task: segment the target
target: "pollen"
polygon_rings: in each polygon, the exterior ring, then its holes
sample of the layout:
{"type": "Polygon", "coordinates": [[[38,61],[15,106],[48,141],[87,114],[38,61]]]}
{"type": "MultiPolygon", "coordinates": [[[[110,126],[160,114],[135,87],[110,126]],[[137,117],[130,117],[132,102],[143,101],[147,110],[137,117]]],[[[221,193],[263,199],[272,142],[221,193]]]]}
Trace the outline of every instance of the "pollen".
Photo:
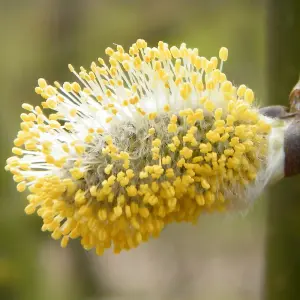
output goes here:
{"type": "Polygon", "coordinates": [[[198,49],[190,49],[184,44],[169,47],[166,43],[160,41],[156,47],[149,47],[144,39],[139,39],[127,52],[121,45],[106,48],[107,59],[98,58],[98,63],[92,62],[90,70],[68,66],[78,81],[48,84],[45,79],[39,79],[35,92],[44,98],[41,106],[34,107],[26,102],[22,106],[26,112],[21,114],[21,125],[12,149],[13,156],[8,159],[5,169],[13,174],[19,192],[29,191],[28,204],[25,209],[26,214],[37,213],[43,220],[42,230],[51,232],[52,239],[60,240],[61,247],[65,248],[71,239],[79,238],[84,249],[95,249],[100,256],[109,248],[113,248],[115,253],[133,248],[153,237],[157,237],[167,224],[182,221],[195,223],[200,214],[225,211],[247,203],[249,187],[255,184],[260,172],[266,168],[270,137],[273,127],[269,120],[260,115],[255,105],[254,91],[242,84],[237,89],[223,72],[224,63],[228,58],[228,49],[223,47],[219,50],[219,57],[206,58],[198,54],[198,49]]]}

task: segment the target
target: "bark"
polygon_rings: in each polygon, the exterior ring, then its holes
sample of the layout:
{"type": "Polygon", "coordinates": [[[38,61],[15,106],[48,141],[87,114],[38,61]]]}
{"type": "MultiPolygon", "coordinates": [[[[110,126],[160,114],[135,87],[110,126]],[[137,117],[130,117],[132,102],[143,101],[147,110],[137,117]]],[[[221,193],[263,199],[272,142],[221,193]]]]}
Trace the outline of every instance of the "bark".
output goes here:
{"type": "MultiPolygon", "coordinates": [[[[264,292],[264,299],[269,300],[281,300],[298,299],[300,294],[300,257],[299,253],[300,245],[300,196],[299,178],[298,176],[286,179],[271,189],[268,204],[268,209],[266,245],[266,262],[264,292]]],[[[299,78],[300,66],[300,58],[299,60],[300,46],[299,32],[300,28],[300,0],[269,0],[268,5],[268,45],[267,49],[268,67],[268,78],[269,104],[288,105],[288,101],[289,93],[299,78]]]]}

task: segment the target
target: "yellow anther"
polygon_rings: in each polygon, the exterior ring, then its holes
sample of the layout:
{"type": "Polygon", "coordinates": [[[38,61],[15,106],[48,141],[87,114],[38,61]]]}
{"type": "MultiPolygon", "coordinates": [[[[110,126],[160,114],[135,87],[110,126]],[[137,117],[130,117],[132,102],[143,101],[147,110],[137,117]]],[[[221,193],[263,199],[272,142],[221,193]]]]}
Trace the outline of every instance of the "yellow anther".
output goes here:
{"type": "Polygon", "coordinates": [[[122,207],[118,206],[115,206],[114,209],[114,214],[118,217],[120,217],[121,216],[123,212],[122,207]]]}
{"type": "Polygon", "coordinates": [[[137,70],[140,70],[142,62],[140,57],[135,57],[133,62],[134,66],[137,70]]]}
{"type": "Polygon", "coordinates": [[[218,62],[218,58],[216,57],[212,57],[210,60],[210,61],[212,64],[212,68],[215,69],[217,68],[218,62]]]}
{"type": "Polygon", "coordinates": [[[171,120],[170,118],[170,123],[174,123],[173,124],[177,123],[177,116],[176,115],[172,115],[171,120]]]}
{"type": "Polygon", "coordinates": [[[73,66],[71,65],[73,64],[68,64],[68,67],[71,72],[74,72],[75,71],[73,66]]]}
{"type": "Polygon", "coordinates": [[[215,69],[212,73],[212,81],[213,79],[214,83],[218,83],[220,80],[220,75],[221,73],[219,69],[215,69]]]}
{"type": "Polygon", "coordinates": [[[213,203],[215,200],[215,195],[210,191],[206,191],[204,194],[205,202],[209,205],[213,204],[213,203]]]}
{"type": "Polygon", "coordinates": [[[225,125],[225,121],[223,120],[216,120],[214,123],[215,127],[218,127],[216,128],[220,127],[224,127],[225,125]]]}
{"type": "Polygon", "coordinates": [[[59,122],[55,120],[50,120],[49,124],[51,128],[59,129],[61,126],[59,122]]]}
{"type": "Polygon", "coordinates": [[[224,155],[227,156],[232,156],[234,154],[234,150],[232,148],[228,148],[224,150],[224,155]]]}
{"type": "Polygon", "coordinates": [[[24,182],[20,182],[17,186],[17,190],[18,192],[22,192],[25,191],[26,187],[26,183],[24,182]]]}
{"type": "Polygon", "coordinates": [[[211,73],[213,71],[214,67],[214,63],[209,61],[208,61],[205,67],[205,72],[207,73],[211,73]]]}
{"type": "Polygon", "coordinates": [[[122,65],[124,68],[126,72],[127,70],[127,73],[130,69],[130,65],[128,61],[124,61],[123,63],[122,61],[122,65]]]}
{"type": "Polygon", "coordinates": [[[227,61],[228,57],[228,49],[226,47],[222,47],[219,52],[219,58],[223,61],[227,61]]]}
{"type": "Polygon", "coordinates": [[[72,86],[69,82],[65,82],[64,84],[63,82],[63,89],[67,90],[66,91],[67,93],[68,91],[68,93],[72,91],[72,86]]]}
{"type": "Polygon", "coordinates": [[[180,150],[180,155],[181,155],[186,159],[188,159],[192,157],[193,151],[194,150],[192,150],[187,147],[183,147],[181,151],[180,150]]]}
{"type": "Polygon", "coordinates": [[[155,128],[151,128],[148,130],[148,134],[151,135],[155,134],[155,128]]]}
{"type": "Polygon", "coordinates": [[[238,157],[234,156],[229,158],[228,157],[227,167],[233,169],[238,169],[241,161],[240,160],[238,157]]]}
{"type": "Polygon", "coordinates": [[[210,112],[212,112],[215,108],[215,107],[214,103],[210,100],[206,100],[204,104],[204,108],[210,112]]]}
{"type": "Polygon", "coordinates": [[[165,173],[166,177],[168,178],[172,178],[176,175],[174,175],[174,170],[172,168],[168,168],[165,173]]]}
{"type": "Polygon", "coordinates": [[[229,81],[224,81],[221,85],[221,90],[225,93],[230,93],[232,90],[232,83],[229,81]]]}
{"type": "Polygon", "coordinates": [[[117,178],[113,175],[109,176],[109,178],[107,180],[107,184],[110,186],[112,186],[114,183],[116,179],[117,178]]]}
{"type": "Polygon", "coordinates": [[[107,219],[107,211],[104,209],[99,209],[98,214],[98,218],[102,221],[108,220],[107,219]]]}
{"type": "Polygon", "coordinates": [[[199,206],[204,206],[205,204],[205,200],[203,194],[200,194],[196,195],[196,201],[199,206]]]}
{"type": "Polygon", "coordinates": [[[73,125],[70,123],[68,122],[64,124],[64,128],[70,131],[74,130],[73,129],[73,125]]]}
{"type": "Polygon", "coordinates": [[[19,138],[18,138],[14,140],[14,145],[18,147],[22,146],[23,145],[25,141],[23,139],[19,138]]]}
{"type": "Polygon", "coordinates": [[[177,148],[176,147],[174,144],[175,143],[171,143],[167,145],[169,146],[168,147],[170,151],[175,152],[177,148]]]}
{"type": "Polygon", "coordinates": [[[81,178],[85,175],[84,174],[82,171],[81,172],[79,168],[72,168],[71,170],[70,168],[70,173],[72,177],[76,180],[82,179],[81,178]]]}
{"type": "Polygon", "coordinates": [[[257,128],[259,132],[265,133],[269,133],[271,129],[271,125],[264,122],[265,121],[260,120],[257,124],[258,128],[257,128]]]}
{"type": "Polygon", "coordinates": [[[38,78],[38,83],[39,87],[43,89],[47,87],[47,83],[46,83],[45,79],[41,78],[39,80],[38,78]]]}
{"type": "Polygon", "coordinates": [[[23,155],[23,150],[21,148],[13,147],[12,149],[12,153],[13,153],[19,156],[23,155]]]}
{"type": "Polygon", "coordinates": [[[238,137],[234,137],[232,138],[231,139],[231,140],[229,144],[231,144],[229,145],[233,147],[239,143],[239,138],[238,137]]]}
{"type": "Polygon", "coordinates": [[[199,145],[200,152],[203,153],[207,153],[211,151],[212,149],[212,145],[209,143],[206,144],[202,143],[199,145]]]}
{"type": "Polygon", "coordinates": [[[141,207],[139,210],[139,214],[144,218],[148,218],[149,214],[150,214],[148,208],[144,207],[141,207]]]}
{"type": "Polygon", "coordinates": [[[35,90],[36,94],[42,95],[41,94],[43,93],[43,89],[40,87],[36,87],[35,90]]]}
{"type": "Polygon", "coordinates": [[[106,123],[110,123],[112,121],[113,117],[107,117],[105,120],[106,123]]]}
{"type": "Polygon", "coordinates": [[[208,99],[208,97],[206,96],[202,97],[201,97],[199,101],[200,104],[204,104],[208,99]]]}
{"type": "Polygon", "coordinates": [[[124,49],[121,45],[117,45],[117,50],[121,53],[123,54],[125,52],[124,49]]]}
{"type": "Polygon", "coordinates": [[[161,140],[157,138],[157,140],[156,138],[153,142],[152,140],[152,145],[155,147],[160,147],[161,143],[161,140]]]}
{"type": "Polygon", "coordinates": [[[157,113],[153,112],[154,113],[149,113],[149,117],[148,115],[149,120],[153,120],[157,117],[157,113]]]}
{"type": "Polygon", "coordinates": [[[198,70],[202,67],[203,67],[201,58],[197,55],[196,55],[192,61],[196,69],[198,70]]]}
{"type": "Polygon", "coordinates": [[[236,120],[234,116],[232,115],[227,115],[226,119],[226,123],[228,126],[232,126],[236,120]]]}
{"type": "MultiPolygon", "coordinates": [[[[87,88],[84,88],[83,91],[83,93],[87,95],[91,95],[92,93],[91,89],[87,88]]],[[[86,78],[86,80],[90,80],[90,78],[86,78]]]]}
{"type": "Polygon", "coordinates": [[[25,103],[23,103],[22,106],[22,108],[29,111],[33,111],[33,106],[29,104],[25,103]]]}
{"type": "Polygon", "coordinates": [[[127,177],[130,179],[132,179],[135,175],[133,170],[131,169],[127,169],[126,172],[127,177]]]}
{"type": "Polygon", "coordinates": [[[25,149],[30,151],[34,151],[37,150],[37,143],[35,141],[31,140],[25,143],[25,149]]]}
{"type": "Polygon", "coordinates": [[[191,84],[187,83],[183,83],[180,89],[180,94],[183,99],[186,100],[188,99],[191,93],[192,89],[192,88],[191,84]]]}
{"type": "Polygon", "coordinates": [[[18,183],[24,181],[25,180],[24,176],[20,175],[14,175],[13,178],[14,181],[18,183]]]}
{"type": "Polygon", "coordinates": [[[105,53],[109,56],[112,56],[114,54],[114,50],[110,47],[108,47],[105,49],[105,53]]]}
{"type": "Polygon", "coordinates": [[[237,88],[237,93],[238,97],[241,97],[239,98],[243,97],[246,91],[247,87],[244,85],[240,85],[238,89],[237,88]]]}
{"type": "Polygon", "coordinates": [[[110,56],[109,62],[112,67],[116,67],[118,63],[117,64],[117,60],[111,57],[110,56]]]}
{"type": "Polygon", "coordinates": [[[165,112],[169,112],[170,110],[170,105],[168,104],[164,106],[164,110],[165,112]]]}
{"type": "Polygon", "coordinates": [[[75,203],[79,205],[81,205],[85,203],[87,199],[86,199],[84,195],[86,193],[82,190],[78,190],[75,195],[75,203]]]}
{"type": "Polygon", "coordinates": [[[215,85],[214,81],[212,80],[207,80],[206,83],[206,89],[210,91],[214,89],[215,85]]]}
{"type": "Polygon", "coordinates": [[[46,94],[50,97],[55,95],[56,94],[56,90],[52,85],[51,87],[50,85],[46,87],[45,90],[46,94]]]}
{"type": "Polygon", "coordinates": [[[201,56],[200,58],[201,62],[201,68],[206,69],[209,61],[208,61],[206,57],[201,56]]]}
{"type": "Polygon", "coordinates": [[[66,248],[68,244],[69,240],[69,237],[68,236],[64,236],[62,239],[60,244],[62,248],[66,248]]]}
{"type": "Polygon", "coordinates": [[[216,120],[220,120],[222,116],[223,112],[222,108],[217,108],[215,111],[214,115],[215,119],[216,120]]]}
{"type": "Polygon", "coordinates": [[[219,80],[221,83],[226,81],[227,79],[226,75],[224,73],[220,73],[219,80]]]}
{"type": "Polygon", "coordinates": [[[98,134],[101,134],[105,131],[101,128],[97,128],[96,131],[98,134]]]}
{"type": "Polygon", "coordinates": [[[201,186],[205,189],[209,189],[210,187],[210,185],[205,178],[201,178],[201,186]]]}
{"type": "Polygon", "coordinates": [[[211,130],[206,133],[206,137],[210,142],[214,143],[219,141],[220,139],[220,134],[214,131],[211,130]]]}
{"type": "Polygon", "coordinates": [[[246,148],[243,144],[239,143],[240,144],[236,144],[234,147],[234,150],[237,152],[244,153],[246,149],[246,148]]]}
{"type": "Polygon", "coordinates": [[[21,119],[25,122],[30,121],[29,115],[28,115],[24,113],[23,112],[20,116],[21,119]]]}
{"type": "Polygon", "coordinates": [[[32,204],[28,204],[25,209],[25,213],[29,215],[34,213],[36,211],[36,207],[32,204]]]}
{"type": "Polygon", "coordinates": [[[80,86],[77,82],[73,82],[72,84],[72,88],[74,92],[79,93],[81,91],[81,87],[80,86]]]}
{"type": "Polygon", "coordinates": [[[168,127],[168,132],[171,133],[175,133],[177,130],[177,125],[175,124],[169,124],[168,127]]]}
{"type": "Polygon", "coordinates": [[[91,196],[96,197],[97,193],[97,186],[94,186],[90,187],[89,191],[90,191],[91,196]]]}
{"type": "Polygon", "coordinates": [[[184,158],[180,158],[182,159],[179,159],[177,163],[177,167],[181,168],[182,167],[183,167],[185,163],[185,159],[184,158]]]}
{"type": "Polygon", "coordinates": [[[244,96],[245,101],[251,104],[254,100],[254,94],[252,90],[250,89],[246,89],[244,96]]]}
{"type": "Polygon", "coordinates": [[[172,46],[170,49],[172,56],[176,59],[180,57],[180,53],[179,49],[175,46],[172,46]]]}
{"type": "Polygon", "coordinates": [[[171,157],[170,156],[166,156],[162,158],[162,164],[164,165],[172,163],[171,162],[171,157]]]}
{"type": "Polygon", "coordinates": [[[86,143],[90,143],[94,140],[94,136],[92,134],[88,134],[85,138],[84,140],[86,143]]]}
{"type": "Polygon", "coordinates": [[[125,214],[127,218],[130,218],[132,216],[130,206],[126,205],[125,208],[125,214]]]}
{"type": "Polygon", "coordinates": [[[201,156],[198,156],[194,157],[192,161],[193,163],[197,163],[203,161],[203,157],[201,156]]]}
{"type": "Polygon", "coordinates": [[[162,68],[161,62],[159,61],[155,61],[154,68],[156,71],[160,71],[162,68]]]}
{"type": "Polygon", "coordinates": [[[104,170],[105,174],[109,175],[111,173],[113,166],[114,165],[110,164],[106,166],[104,170]]]}
{"type": "Polygon", "coordinates": [[[124,160],[130,159],[129,158],[129,154],[127,152],[121,151],[120,154],[120,158],[124,160]]]}
{"type": "Polygon", "coordinates": [[[221,136],[220,141],[223,142],[227,141],[229,138],[230,137],[228,133],[227,132],[225,133],[221,136]]]}
{"type": "Polygon", "coordinates": [[[193,114],[193,110],[191,109],[187,109],[183,110],[180,110],[179,113],[180,116],[189,116],[193,114]]]}
{"type": "Polygon", "coordinates": [[[180,51],[181,57],[187,57],[188,55],[188,51],[186,47],[186,44],[184,43],[183,42],[180,46],[180,51]]]}
{"type": "Polygon", "coordinates": [[[136,185],[132,185],[128,187],[127,186],[126,190],[129,197],[133,197],[137,195],[137,190],[135,186],[136,185]]]}
{"type": "Polygon", "coordinates": [[[141,173],[140,171],[139,178],[142,179],[143,179],[148,177],[148,173],[143,171],[141,173]]]}

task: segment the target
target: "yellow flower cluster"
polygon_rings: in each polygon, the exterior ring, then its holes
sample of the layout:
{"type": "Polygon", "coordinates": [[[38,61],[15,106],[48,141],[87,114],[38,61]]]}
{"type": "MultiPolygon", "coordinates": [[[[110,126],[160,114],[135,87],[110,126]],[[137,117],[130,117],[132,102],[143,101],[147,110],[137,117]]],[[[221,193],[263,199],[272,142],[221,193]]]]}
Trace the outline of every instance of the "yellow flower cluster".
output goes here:
{"type": "Polygon", "coordinates": [[[184,221],[195,222],[200,213],[226,210],[235,206],[236,199],[246,196],[247,186],[254,182],[258,173],[264,166],[268,147],[267,138],[271,129],[253,106],[254,96],[252,90],[243,85],[235,88],[222,71],[223,62],[227,60],[228,52],[226,48],[220,48],[219,59],[213,56],[210,60],[198,55],[198,49],[188,49],[184,43],[179,48],[159,42],[158,47],[150,48],[144,40],[138,40],[126,53],[121,45],[115,50],[107,48],[106,53],[109,57],[109,65],[100,58],[98,64],[92,62],[90,72],[81,67],[78,74],[70,64],[69,68],[77,77],[82,86],[78,82],[48,85],[44,79],[39,79],[36,90],[45,100],[41,106],[22,105],[29,112],[21,114],[21,128],[14,142],[15,146],[12,151],[15,155],[7,160],[7,168],[14,176],[19,192],[29,189],[28,204],[25,210],[27,214],[37,213],[43,220],[42,231],[51,231],[53,239],[61,239],[61,246],[66,247],[70,239],[81,238],[81,244],[86,249],[95,248],[97,254],[101,255],[105,249],[113,246],[116,253],[124,249],[131,249],[153,236],[158,236],[167,223],[184,221]],[[50,109],[54,112],[46,116],[44,109],[50,109]]]}

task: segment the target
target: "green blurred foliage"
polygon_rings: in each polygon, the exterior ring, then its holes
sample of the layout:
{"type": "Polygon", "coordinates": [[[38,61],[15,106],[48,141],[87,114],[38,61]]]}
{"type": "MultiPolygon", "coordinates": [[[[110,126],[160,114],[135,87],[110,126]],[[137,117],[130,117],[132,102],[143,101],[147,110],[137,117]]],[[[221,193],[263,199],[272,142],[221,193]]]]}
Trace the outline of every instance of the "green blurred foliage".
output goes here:
{"type": "MultiPolygon", "coordinates": [[[[202,56],[216,56],[220,47],[225,46],[229,48],[229,60],[225,66],[225,73],[237,84],[245,83],[255,90],[259,102],[263,103],[265,96],[264,36],[265,17],[264,2],[257,0],[230,0],[226,1],[218,0],[206,1],[198,0],[151,0],[117,0],[111,1],[47,0],[7,1],[1,0],[0,5],[0,35],[1,39],[0,56],[1,67],[0,78],[1,90],[0,131],[1,137],[0,160],[4,168],[6,158],[10,156],[12,142],[18,129],[22,102],[37,104],[42,100],[33,93],[37,78],[43,77],[50,81],[71,81],[72,77],[67,68],[68,63],[88,67],[91,62],[104,54],[104,49],[114,43],[123,44],[126,48],[138,38],[145,38],[150,45],[154,45],[160,40],[173,44],[187,43],[190,47],[198,47],[202,56]]],[[[47,234],[40,233],[41,222],[37,216],[26,217],[23,211],[26,200],[25,194],[17,194],[10,174],[0,171],[0,299],[65,299],[101,299],[101,294],[120,295],[121,291],[114,291],[109,284],[102,288],[98,273],[93,271],[85,254],[75,242],[69,250],[62,250],[56,247],[57,242],[51,240],[47,234]],[[54,264],[52,272],[47,264],[49,258],[48,264],[54,264]]],[[[174,259],[179,257],[183,270],[185,266],[183,258],[191,252],[197,260],[197,251],[209,252],[216,239],[226,236],[231,244],[225,244],[229,249],[221,247],[218,255],[224,251],[242,253],[246,259],[251,256],[251,244],[261,233],[264,220],[263,205],[259,204],[244,220],[230,220],[225,231],[219,232],[220,219],[214,218],[205,222],[206,230],[200,228],[196,236],[203,235],[206,244],[202,245],[195,242],[182,248],[176,244],[179,236],[196,229],[183,229],[177,226],[165,232],[161,238],[173,244],[176,249],[174,259]]],[[[249,284],[254,291],[238,294],[229,289],[228,299],[251,299],[259,292],[257,286],[249,284]]],[[[174,280],[175,291],[179,290],[184,278],[179,277],[174,280]]],[[[221,289],[214,299],[225,299],[221,289]]],[[[171,289],[166,298],[176,295],[171,289]]],[[[164,248],[161,244],[162,250],[154,252],[158,255],[164,248]]],[[[142,295],[148,295],[146,289],[142,295]]],[[[194,299],[187,295],[187,299],[194,299]]]]}

